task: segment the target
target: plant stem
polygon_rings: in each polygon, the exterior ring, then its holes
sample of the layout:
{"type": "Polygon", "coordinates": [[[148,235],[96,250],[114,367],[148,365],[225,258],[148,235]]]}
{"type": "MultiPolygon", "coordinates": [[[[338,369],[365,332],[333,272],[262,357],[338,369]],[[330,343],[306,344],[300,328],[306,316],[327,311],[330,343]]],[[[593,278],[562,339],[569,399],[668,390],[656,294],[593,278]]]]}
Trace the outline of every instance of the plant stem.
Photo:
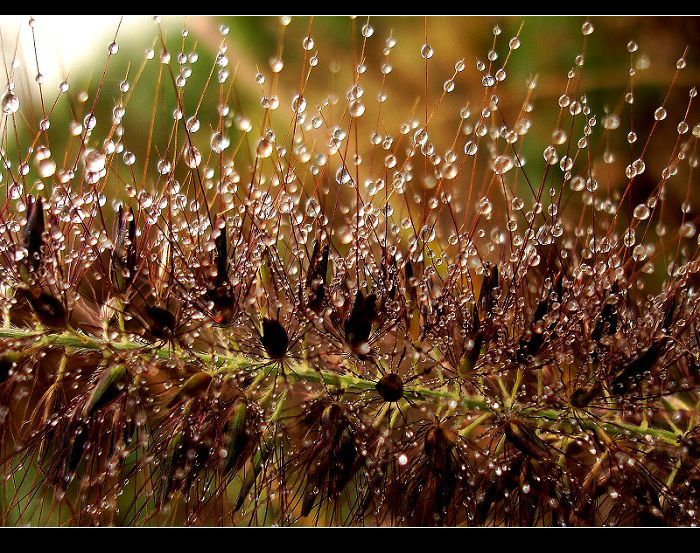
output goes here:
{"type": "MultiPolygon", "coordinates": [[[[68,331],[60,333],[39,333],[29,330],[17,328],[0,328],[0,338],[22,340],[34,338],[47,347],[54,346],[99,351],[118,351],[126,352],[148,349],[160,359],[170,359],[174,353],[172,348],[160,347],[154,349],[147,344],[125,340],[113,341],[83,334],[76,331],[68,331]]],[[[525,409],[522,414],[541,421],[544,429],[556,430],[568,424],[591,430],[599,426],[608,434],[621,436],[630,435],[659,439],[669,444],[676,444],[678,435],[671,431],[653,427],[636,425],[624,422],[598,422],[591,418],[579,416],[575,418],[564,410],[550,409],[529,410],[525,409]]],[[[354,391],[367,391],[374,390],[376,385],[375,381],[351,375],[319,370],[310,366],[305,362],[294,362],[287,377],[307,382],[323,383],[354,391]]],[[[453,402],[465,409],[480,411],[494,411],[485,397],[461,394],[460,392],[443,389],[436,390],[418,386],[407,386],[403,392],[406,399],[423,400],[431,399],[440,401],[453,402]]],[[[260,364],[242,354],[228,353],[209,353],[188,349],[187,352],[196,357],[203,363],[213,368],[212,372],[220,373],[245,370],[256,371],[262,368],[260,364]]]]}

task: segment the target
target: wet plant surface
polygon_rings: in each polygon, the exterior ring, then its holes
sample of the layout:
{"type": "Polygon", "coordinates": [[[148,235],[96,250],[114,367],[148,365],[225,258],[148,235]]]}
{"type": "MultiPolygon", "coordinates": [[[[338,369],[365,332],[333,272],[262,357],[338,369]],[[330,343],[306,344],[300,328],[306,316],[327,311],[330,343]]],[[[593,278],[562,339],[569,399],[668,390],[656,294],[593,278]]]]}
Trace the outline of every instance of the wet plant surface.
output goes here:
{"type": "Polygon", "coordinates": [[[424,45],[401,55],[401,35],[381,35],[368,18],[351,19],[354,65],[329,70],[338,80],[320,93],[310,83],[328,78],[328,60],[313,36],[327,21],[278,19],[277,53],[253,74],[237,73],[239,54],[229,49],[229,28],[221,25],[212,62],[200,60],[197,38],[156,18],[153,47],[133,58],[125,74],[111,69],[128,38],[116,33],[90,87],[74,89],[69,79],[51,91],[31,67],[7,62],[0,123],[0,477],[0,519],[4,525],[694,525],[698,523],[700,362],[698,225],[698,112],[691,53],[681,48],[650,112],[635,103],[639,76],[649,63],[636,42],[627,43],[626,85],[602,101],[586,92],[586,49],[599,38],[588,20],[569,39],[577,51],[556,95],[538,108],[535,76],[515,95],[502,92],[521,45],[521,30],[483,29],[491,45],[476,62],[456,57],[447,76],[437,69],[426,20],[424,45]],[[395,126],[390,82],[400,70],[426,79],[421,93],[395,126]],[[52,124],[62,105],[72,113],[67,125],[52,124]],[[150,106],[133,101],[135,89],[150,91],[150,106]],[[18,93],[19,82],[32,80],[33,97],[18,93]],[[284,34],[302,25],[301,44],[284,34]],[[294,65],[283,62],[287,50],[295,50],[294,65]],[[252,85],[258,98],[241,98],[252,85]]]}

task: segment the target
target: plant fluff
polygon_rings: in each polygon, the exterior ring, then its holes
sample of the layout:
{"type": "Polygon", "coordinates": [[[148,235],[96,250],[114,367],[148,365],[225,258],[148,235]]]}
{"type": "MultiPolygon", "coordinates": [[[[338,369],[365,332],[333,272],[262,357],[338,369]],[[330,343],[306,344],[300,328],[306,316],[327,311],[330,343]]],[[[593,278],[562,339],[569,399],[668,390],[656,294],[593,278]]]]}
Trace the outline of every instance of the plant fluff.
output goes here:
{"type": "Polygon", "coordinates": [[[117,76],[109,68],[125,40],[111,42],[90,87],[78,91],[67,81],[51,91],[38,75],[30,95],[19,93],[20,67],[8,62],[1,114],[0,253],[0,518],[5,525],[695,525],[700,521],[699,304],[700,265],[697,236],[698,138],[696,90],[679,78],[690,70],[682,51],[656,111],[639,112],[634,102],[642,52],[630,41],[628,85],[602,102],[586,95],[585,49],[595,37],[591,21],[583,23],[579,54],[537,122],[537,78],[521,84],[521,97],[501,96],[510,66],[516,63],[521,37],[493,29],[491,49],[475,64],[457,58],[452,74],[438,75],[429,36],[407,70],[426,78],[424,92],[398,126],[390,125],[392,64],[402,36],[379,36],[369,20],[352,19],[355,65],[337,72],[333,91],[318,95],[309,84],[328,71],[311,33],[323,20],[310,23],[301,44],[285,42],[283,17],[277,54],[254,76],[259,98],[240,96],[236,61],[225,26],[212,63],[201,62],[189,32],[166,32],[157,18],[154,46],[117,76]],[[365,48],[383,47],[379,68],[366,65],[365,48]],[[51,120],[63,104],[70,106],[71,122],[59,126],[51,120]],[[297,67],[285,66],[282,47],[301,51],[297,67]],[[540,126],[550,137],[534,145],[527,135],[540,126]],[[149,124],[129,126],[132,111],[149,124]],[[292,89],[279,83],[293,72],[292,89]],[[187,86],[195,73],[203,86],[187,86]]]}

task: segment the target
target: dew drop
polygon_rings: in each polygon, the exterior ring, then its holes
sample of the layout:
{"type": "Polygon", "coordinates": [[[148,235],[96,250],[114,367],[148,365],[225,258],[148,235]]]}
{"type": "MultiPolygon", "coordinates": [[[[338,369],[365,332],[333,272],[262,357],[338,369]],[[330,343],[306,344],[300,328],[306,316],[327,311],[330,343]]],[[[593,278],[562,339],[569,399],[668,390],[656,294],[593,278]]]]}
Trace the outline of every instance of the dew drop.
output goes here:
{"type": "Polygon", "coordinates": [[[201,154],[197,148],[193,145],[186,145],[183,150],[183,158],[185,162],[188,167],[193,169],[197,167],[201,164],[202,158],[201,154]]]}
{"type": "Polygon", "coordinates": [[[85,162],[85,167],[88,172],[94,173],[98,173],[104,169],[106,164],[106,158],[104,154],[99,150],[88,150],[86,153],[84,158],[85,162]]]}
{"type": "Polygon", "coordinates": [[[493,162],[493,170],[496,174],[501,175],[506,173],[513,168],[513,160],[508,156],[502,155],[495,158],[493,162]]]}
{"type": "Polygon", "coordinates": [[[186,122],[186,126],[187,130],[191,133],[194,133],[198,131],[200,127],[200,123],[198,119],[196,117],[192,116],[193,117],[188,118],[186,122]]]}
{"type": "Polygon", "coordinates": [[[273,145],[271,141],[266,137],[262,137],[259,141],[256,149],[256,153],[259,158],[268,158],[271,154],[273,149],[273,145]]]}
{"type": "Polygon", "coordinates": [[[313,49],[314,45],[314,41],[312,37],[308,36],[302,40],[302,46],[304,50],[309,51],[313,49]]]}
{"type": "Polygon", "coordinates": [[[633,215],[636,219],[641,220],[647,220],[650,215],[650,211],[649,207],[645,204],[640,204],[635,207],[633,211],[633,215]]]}
{"type": "Polygon", "coordinates": [[[296,94],[292,100],[291,106],[294,113],[299,114],[303,114],[306,109],[306,101],[304,97],[300,94],[296,94]]]}
{"type": "Polygon", "coordinates": [[[305,207],[307,216],[311,218],[317,218],[320,213],[320,206],[318,202],[315,198],[309,198],[306,203],[305,207]]]}
{"type": "Polygon", "coordinates": [[[549,146],[544,150],[543,154],[544,160],[548,163],[546,164],[552,165],[556,164],[558,160],[558,156],[556,150],[553,146],[549,146]]]}
{"type": "Polygon", "coordinates": [[[356,118],[360,117],[364,114],[365,110],[365,106],[360,100],[355,100],[350,103],[349,107],[349,111],[352,116],[356,118]]]}
{"type": "Polygon", "coordinates": [[[224,150],[230,145],[230,141],[224,134],[219,132],[213,133],[210,141],[210,145],[213,152],[220,153],[224,150]]]}
{"type": "Polygon", "coordinates": [[[696,227],[694,223],[690,222],[684,222],[680,227],[678,232],[680,237],[685,238],[691,238],[695,236],[696,232],[696,227]]]}
{"type": "Polygon", "coordinates": [[[12,114],[17,112],[20,106],[20,102],[18,97],[11,91],[9,91],[3,96],[1,105],[3,114],[8,115],[12,114]]]}

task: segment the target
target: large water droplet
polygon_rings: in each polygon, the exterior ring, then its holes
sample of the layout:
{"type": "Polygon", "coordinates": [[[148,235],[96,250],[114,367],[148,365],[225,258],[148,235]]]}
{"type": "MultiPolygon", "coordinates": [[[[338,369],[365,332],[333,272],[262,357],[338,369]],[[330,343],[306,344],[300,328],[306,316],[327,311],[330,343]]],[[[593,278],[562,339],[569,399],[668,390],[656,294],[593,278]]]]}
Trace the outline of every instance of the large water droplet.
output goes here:
{"type": "Polygon", "coordinates": [[[216,153],[220,153],[230,145],[230,141],[224,134],[219,132],[214,132],[211,138],[210,145],[212,150],[216,153]]]}
{"type": "Polygon", "coordinates": [[[85,155],[85,167],[87,171],[93,173],[97,173],[101,171],[105,168],[106,162],[106,158],[104,154],[99,150],[88,150],[85,155]]]}
{"type": "Polygon", "coordinates": [[[3,96],[2,103],[2,110],[3,114],[8,115],[12,114],[17,112],[20,106],[20,102],[18,97],[11,91],[9,91],[3,96]]]}
{"type": "Polygon", "coordinates": [[[188,167],[193,169],[199,166],[201,162],[202,157],[198,149],[192,145],[188,145],[183,150],[183,158],[185,163],[188,167]]]}
{"type": "Polygon", "coordinates": [[[649,207],[645,204],[639,204],[634,208],[633,212],[633,216],[637,219],[641,220],[645,220],[649,217],[650,213],[649,207]]]}
{"type": "Polygon", "coordinates": [[[495,173],[500,175],[504,174],[510,170],[513,166],[512,159],[508,156],[501,155],[497,157],[493,162],[493,169],[495,173]]]}
{"type": "Polygon", "coordinates": [[[262,137],[259,141],[256,149],[256,153],[258,157],[262,158],[266,158],[270,156],[272,152],[273,146],[272,142],[266,137],[262,137]]]}
{"type": "Polygon", "coordinates": [[[293,99],[291,106],[294,113],[298,114],[302,114],[306,109],[306,99],[300,94],[296,94],[293,99]]]}

